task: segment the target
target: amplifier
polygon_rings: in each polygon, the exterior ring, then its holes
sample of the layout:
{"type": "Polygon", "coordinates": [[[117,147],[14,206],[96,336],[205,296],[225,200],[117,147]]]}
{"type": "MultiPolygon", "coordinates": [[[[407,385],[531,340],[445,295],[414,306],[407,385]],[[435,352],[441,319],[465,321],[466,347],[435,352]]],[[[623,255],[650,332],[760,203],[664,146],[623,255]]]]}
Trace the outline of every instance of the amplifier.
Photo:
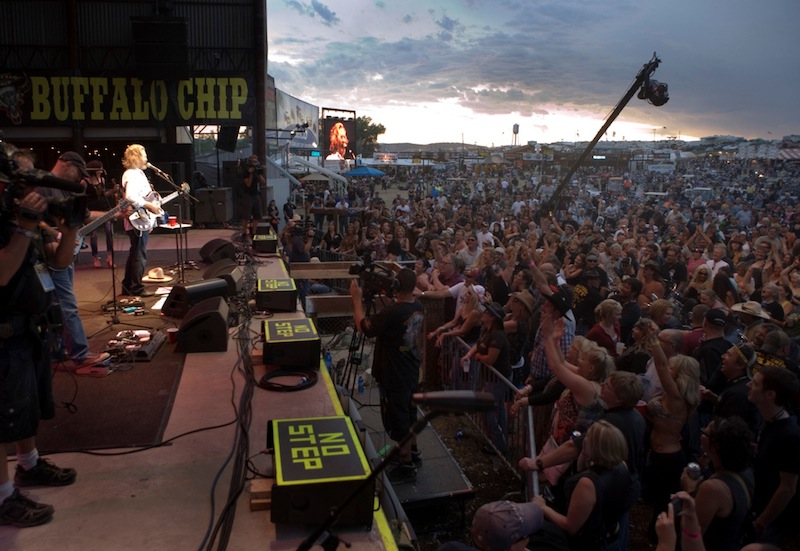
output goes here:
{"type": "Polygon", "coordinates": [[[255,300],[257,309],[284,312],[295,312],[297,309],[297,301],[298,295],[297,288],[293,279],[290,278],[286,279],[262,279],[258,280],[255,300]]]}
{"type": "Polygon", "coordinates": [[[320,339],[313,321],[307,318],[299,318],[297,319],[279,320],[271,319],[263,321],[263,360],[264,364],[273,365],[319,369],[321,358],[321,348],[320,339]]]}
{"type": "MultiPolygon", "coordinates": [[[[370,474],[370,468],[351,420],[344,416],[334,417],[270,420],[267,430],[267,447],[274,450],[275,480],[272,491],[271,519],[273,523],[321,524],[329,517],[331,508],[341,504],[344,499],[357,489],[370,474]]],[[[371,526],[373,518],[374,481],[360,491],[356,499],[342,512],[337,525],[356,525],[371,526]]]]}
{"type": "Polygon", "coordinates": [[[260,234],[260,233],[253,236],[253,249],[259,253],[276,253],[278,240],[276,235],[271,233],[267,234],[260,234]]]}

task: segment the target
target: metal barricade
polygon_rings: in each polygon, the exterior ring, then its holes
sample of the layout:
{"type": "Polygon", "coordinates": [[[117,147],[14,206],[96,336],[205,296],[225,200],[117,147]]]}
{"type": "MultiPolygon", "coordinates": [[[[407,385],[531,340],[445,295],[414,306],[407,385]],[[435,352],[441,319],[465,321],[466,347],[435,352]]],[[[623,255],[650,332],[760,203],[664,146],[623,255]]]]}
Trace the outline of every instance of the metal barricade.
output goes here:
{"type": "MultiPolygon", "coordinates": [[[[533,426],[533,409],[529,407],[521,408],[514,415],[511,409],[517,389],[510,381],[491,366],[485,365],[472,358],[465,365],[461,361],[471,347],[459,337],[446,337],[442,343],[440,361],[442,388],[450,390],[490,391],[498,397],[498,410],[494,416],[480,413],[466,414],[472,425],[497,452],[498,448],[496,420],[505,434],[506,452],[497,454],[499,458],[518,478],[522,478],[518,464],[522,457],[533,457],[536,453],[533,426]]],[[[524,477],[529,497],[538,494],[538,481],[535,473],[527,472],[524,477]]]]}

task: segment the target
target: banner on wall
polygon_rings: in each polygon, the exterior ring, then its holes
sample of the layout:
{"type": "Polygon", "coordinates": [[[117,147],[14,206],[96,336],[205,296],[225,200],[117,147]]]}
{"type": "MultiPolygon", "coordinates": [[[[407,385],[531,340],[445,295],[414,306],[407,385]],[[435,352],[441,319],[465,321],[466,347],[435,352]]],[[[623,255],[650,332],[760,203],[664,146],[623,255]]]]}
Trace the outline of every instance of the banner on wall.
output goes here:
{"type": "Polygon", "coordinates": [[[0,73],[0,126],[48,126],[78,123],[94,126],[107,126],[121,124],[130,126],[218,124],[252,126],[256,115],[254,82],[246,76],[226,75],[207,75],[178,80],[145,80],[131,76],[73,76],[15,73],[0,73]]]}

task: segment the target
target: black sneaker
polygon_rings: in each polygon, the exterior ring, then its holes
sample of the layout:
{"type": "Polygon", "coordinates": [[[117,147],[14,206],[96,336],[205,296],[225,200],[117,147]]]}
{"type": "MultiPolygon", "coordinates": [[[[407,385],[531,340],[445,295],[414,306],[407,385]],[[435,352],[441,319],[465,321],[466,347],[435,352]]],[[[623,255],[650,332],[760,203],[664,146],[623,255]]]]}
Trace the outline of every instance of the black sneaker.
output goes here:
{"type": "Polygon", "coordinates": [[[77,475],[75,469],[69,468],[59,468],[49,461],[40,457],[35,467],[29,470],[22,469],[18,464],[16,468],[15,479],[15,485],[18,487],[41,486],[64,486],[72,484],[75,480],[77,475]]]}
{"type": "Polygon", "coordinates": [[[417,470],[413,463],[408,464],[406,463],[400,463],[391,469],[387,474],[389,481],[393,484],[401,484],[416,481],[417,470]]]}
{"type": "Polygon", "coordinates": [[[412,459],[413,465],[417,468],[421,467],[423,462],[422,460],[421,451],[419,450],[412,450],[412,459]]]}
{"type": "Polygon", "coordinates": [[[55,510],[52,506],[38,503],[28,498],[15,488],[13,493],[0,504],[0,525],[9,525],[17,527],[28,527],[37,526],[49,522],[52,518],[55,510]]]}

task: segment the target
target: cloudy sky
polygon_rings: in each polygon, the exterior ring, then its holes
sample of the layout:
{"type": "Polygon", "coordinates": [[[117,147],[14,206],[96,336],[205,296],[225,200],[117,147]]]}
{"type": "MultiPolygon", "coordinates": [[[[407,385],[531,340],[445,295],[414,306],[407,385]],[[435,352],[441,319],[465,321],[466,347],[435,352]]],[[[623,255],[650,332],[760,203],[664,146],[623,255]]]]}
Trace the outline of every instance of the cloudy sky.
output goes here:
{"type": "Polygon", "coordinates": [[[350,109],[386,127],[381,143],[409,142],[423,144],[443,141],[485,145],[511,145],[513,124],[519,124],[518,143],[590,140],[655,51],[662,62],[653,77],[669,85],[670,102],[656,108],[634,97],[608,132],[608,139],[668,139],[669,135],[689,139],[718,134],[771,138],[800,133],[800,0],[606,0],[602,2],[580,0],[268,0],[268,69],[280,90],[320,107],[350,109]]]}

